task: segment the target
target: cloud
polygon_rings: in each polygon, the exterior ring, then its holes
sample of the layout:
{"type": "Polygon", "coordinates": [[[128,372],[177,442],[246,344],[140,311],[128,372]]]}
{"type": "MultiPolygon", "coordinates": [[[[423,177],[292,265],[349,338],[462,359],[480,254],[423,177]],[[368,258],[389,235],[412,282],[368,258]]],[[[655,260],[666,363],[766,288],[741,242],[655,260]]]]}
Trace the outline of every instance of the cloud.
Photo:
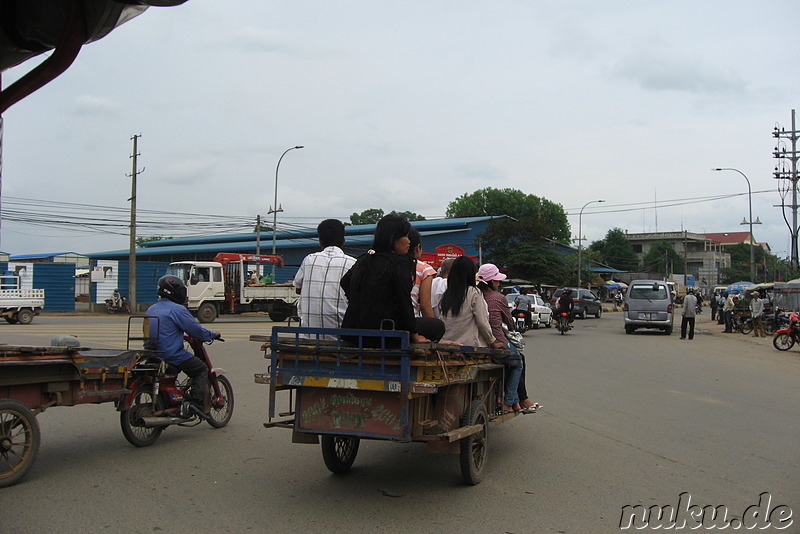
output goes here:
{"type": "Polygon", "coordinates": [[[234,40],[238,43],[243,45],[248,50],[256,50],[264,52],[279,53],[294,53],[298,51],[297,47],[290,42],[290,39],[280,32],[270,31],[266,31],[251,27],[245,27],[235,33],[234,40]]]}
{"type": "Polygon", "coordinates": [[[105,97],[90,95],[80,95],[75,100],[75,110],[79,115],[88,116],[116,116],[121,109],[121,105],[112,99],[105,97]]]}
{"type": "Polygon", "coordinates": [[[164,182],[175,185],[188,185],[195,184],[209,178],[216,164],[215,160],[205,159],[199,159],[195,160],[186,160],[169,164],[159,178],[164,182]]]}
{"type": "Polygon", "coordinates": [[[701,59],[689,58],[670,58],[641,55],[623,60],[617,67],[612,70],[613,75],[633,82],[643,89],[651,91],[679,91],[700,94],[741,94],[746,92],[746,82],[739,76],[733,73],[724,72],[720,69],[705,63],[701,59]]]}

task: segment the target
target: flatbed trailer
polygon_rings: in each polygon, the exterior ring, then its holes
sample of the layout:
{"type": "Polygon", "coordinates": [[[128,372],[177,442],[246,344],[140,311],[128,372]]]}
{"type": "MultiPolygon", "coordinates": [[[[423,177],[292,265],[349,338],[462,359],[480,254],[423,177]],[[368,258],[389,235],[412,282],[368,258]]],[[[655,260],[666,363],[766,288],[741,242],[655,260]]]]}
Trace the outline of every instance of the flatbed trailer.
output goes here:
{"type": "Polygon", "coordinates": [[[497,398],[503,389],[504,366],[494,361],[493,356],[508,355],[505,350],[432,343],[410,344],[408,332],[385,330],[354,330],[284,327],[273,327],[271,336],[251,335],[250,340],[264,343],[261,348],[270,362],[268,372],[255,375],[255,382],[269,385],[269,402],[267,428],[280,427],[292,429],[294,443],[321,443],[324,463],[335,474],[349,471],[355,459],[361,439],[425,443],[427,452],[459,454],[462,477],[466,483],[474,485],[482,480],[488,452],[490,424],[499,424],[519,416],[519,412],[503,413],[497,398]],[[284,409],[278,408],[279,401],[285,403],[284,409]]]}

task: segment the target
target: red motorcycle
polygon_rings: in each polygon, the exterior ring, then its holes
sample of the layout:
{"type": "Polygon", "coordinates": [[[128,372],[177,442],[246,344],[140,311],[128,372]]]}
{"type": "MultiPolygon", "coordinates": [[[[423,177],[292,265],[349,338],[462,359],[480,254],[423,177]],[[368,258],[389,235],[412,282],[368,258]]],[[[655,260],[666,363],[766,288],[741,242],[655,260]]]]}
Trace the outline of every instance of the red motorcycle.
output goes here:
{"type": "Polygon", "coordinates": [[[197,426],[205,420],[214,428],[225,427],[233,415],[234,401],[233,390],[230,381],[223,375],[224,370],[213,367],[204,344],[200,339],[184,336],[196,356],[202,360],[209,368],[209,388],[204,403],[205,414],[199,414],[192,409],[188,401],[188,391],[191,385],[191,379],[178,380],[179,370],[154,355],[149,355],[139,360],[130,371],[131,377],[127,388],[131,391],[119,402],[120,421],[123,434],[130,443],[138,447],[143,447],[153,444],[167,426],[174,425],[189,427],[197,426]]]}
{"type": "Polygon", "coordinates": [[[789,323],[776,331],[773,340],[773,344],[776,349],[783,351],[791,349],[795,344],[800,336],[800,315],[796,312],[791,312],[789,316],[789,323]]]}

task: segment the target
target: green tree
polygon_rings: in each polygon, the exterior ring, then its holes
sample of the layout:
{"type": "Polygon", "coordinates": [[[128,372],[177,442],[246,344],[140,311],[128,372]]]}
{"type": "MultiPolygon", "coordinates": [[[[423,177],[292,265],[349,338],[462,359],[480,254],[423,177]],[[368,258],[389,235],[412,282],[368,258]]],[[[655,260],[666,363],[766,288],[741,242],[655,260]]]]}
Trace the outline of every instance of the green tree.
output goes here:
{"type": "Polygon", "coordinates": [[[664,275],[665,277],[672,273],[681,274],[684,272],[684,259],[673,247],[668,241],[656,241],[650,248],[643,258],[642,262],[644,270],[650,272],[656,272],[664,275]]]}
{"type": "Polygon", "coordinates": [[[623,230],[619,228],[610,229],[603,240],[595,241],[590,245],[589,249],[598,253],[597,261],[608,265],[616,269],[628,271],[635,270],[638,266],[639,262],[637,257],[629,240],[627,239],[623,230]]]}
{"type": "Polygon", "coordinates": [[[486,252],[486,261],[493,263],[505,269],[507,274],[513,278],[520,278],[539,283],[562,285],[569,276],[571,271],[567,263],[568,257],[559,252],[542,234],[542,228],[529,218],[520,220],[502,219],[493,222],[479,237],[486,252]]]}
{"type": "Polygon", "coordinates": [[[539,227],[538,234],[568,245],[570,241],[570,229],[566,214],[562,206],[543,198],[514,189],[497,189],[489,187],[474,192],[464,194],[449,203],[446,213],[446,217],[451,218],[459,217],[496,216],[506,215],[519,220],[528,219],[539,227]]]}
{"type": "Polygon", "coordinates": [[[724,283],[730,283],[741,281],[750,281],[757,283],[764,280],[764,271],[763,267],[767,259],[767,253],[761,246],[754,246],[754,255],[756,267],[756,280],[751,280],[750,259],[750,243],[739,243],[725,248],[725,252],[729,253],[731,257],[731,267],[721,269],[721,273],[724,283]]]}
{"type": "MultiPolygon", "coordinates": [[[[350,217],[350,221],[352,225],[367,224],[376,224],[384,215],[384,210],[377,208],[372,208],[359,213],[353,213],[350,217]]],[[[410,221],[414,221],[425,220],[425,217],[410,211],[401,211],[399,212],[394,210],[389,213],[391,214],[405,217],[410,221]]]]}

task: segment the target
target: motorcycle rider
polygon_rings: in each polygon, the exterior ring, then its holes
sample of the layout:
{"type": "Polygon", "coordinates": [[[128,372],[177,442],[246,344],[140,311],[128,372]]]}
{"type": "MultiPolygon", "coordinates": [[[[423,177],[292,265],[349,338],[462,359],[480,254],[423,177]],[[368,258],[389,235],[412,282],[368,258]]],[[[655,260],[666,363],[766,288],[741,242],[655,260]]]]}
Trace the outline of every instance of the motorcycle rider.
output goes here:
{"type": "Polygon", "coordinates": [[[528,288],[520,288],[520,295],[515,298],[514,303],[515,308],[513,312],[515,316],[521,311],[525,313],[525,322],[526,328],[530,329],[532,326],[532,319],[530,309],[534,303],[534,299],[528,293],[528,288]]]}
{"type": "Polygon", "coordinates": [[[189,410],[195,412],[202,417],[207,417],[204,405],[208,387],[208,365],[184,348],[184,333],[203,341],[209,341],[220,338],[220,333],[205,329],[196,321],[186,307],[188,292],[184,283],[178,276],[166,275],[159,279],[157,292],[160,298],[158,302],[149,307],[146,313],[149,325],[149,337],[156,340],[145,348],[154,348],[160,352],[159,357],[188,375],[193,381],[189,401],[189,410]]]}
{"type": "Polygon", "coordinates": [[[563,312],[568,312],[568,323],[572,324],[574,320],[574,312],[573,314],[574,304],[572,294],[572,290],[568,288],[564,290],[561,296],[557,301],[556,312],[559,317],[563,312]]]}

